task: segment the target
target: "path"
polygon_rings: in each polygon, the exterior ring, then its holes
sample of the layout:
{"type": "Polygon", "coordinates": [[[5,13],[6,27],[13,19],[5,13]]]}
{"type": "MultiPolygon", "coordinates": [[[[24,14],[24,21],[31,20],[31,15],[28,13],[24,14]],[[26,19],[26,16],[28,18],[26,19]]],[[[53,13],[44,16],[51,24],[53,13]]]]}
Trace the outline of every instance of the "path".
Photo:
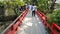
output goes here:
{"type": "Polygon", "coordinates": [[[37,15],[34,17],[32,17],[31,11],[29,12],[28,13],[22,22],[22,25],[19,27],[18,28],[17,34],[47,34],[47,31],[46,31],[44,26],[42,22],[41,23],[41,19],[40,21],[37,15]]]}

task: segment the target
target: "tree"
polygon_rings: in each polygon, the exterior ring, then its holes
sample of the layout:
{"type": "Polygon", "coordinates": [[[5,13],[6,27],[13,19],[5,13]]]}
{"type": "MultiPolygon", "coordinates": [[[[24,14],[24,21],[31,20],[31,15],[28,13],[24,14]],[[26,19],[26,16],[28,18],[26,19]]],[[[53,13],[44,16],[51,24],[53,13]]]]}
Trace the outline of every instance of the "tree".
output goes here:
{"type": "Polygon", "coordinates": [[[51,0],[52,3],[51,4],[50,11],[51,9],[50,13],[52,13],[53,12],[56,0],[51,0]]]}
{"type": "Polygon", "coordinates": [[[3,5],[5,10],[8,10],[9,13],[10,9],[14,10],[15,14],[18,15],[17,11],[18,12],[17,10],[19,5],[20,6],[24,6],[25,4],[26,3],[22,0],[2,0],[4,1],[0,1],[1,5],[3,5]]]}
{"type": "Polygon", "coordinates": [[[50,4],[51,3],[47,3],[51,0],[38,0],[37,2],[38,10],[39,8],[42,12],[47,13],[48,13],[49,8],[50,4]]]}

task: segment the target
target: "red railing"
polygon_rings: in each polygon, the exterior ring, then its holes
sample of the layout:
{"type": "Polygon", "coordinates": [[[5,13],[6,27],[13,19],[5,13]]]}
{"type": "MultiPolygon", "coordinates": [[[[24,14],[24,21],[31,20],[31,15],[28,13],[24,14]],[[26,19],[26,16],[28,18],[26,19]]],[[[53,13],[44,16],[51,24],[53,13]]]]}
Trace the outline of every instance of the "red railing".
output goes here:
{"type": "MultiPolygon", "coordinates": [[[[16,20],[5,29],[2,33],[3,34],[16,34],[18,28],[22,23],[22,21],[28,12],[26,9],[16,20]]],[[[58,31],[59,31],[60,31],[60,27],[56,24],[54,22],[51,26],[49,23],[48,24],[46,20],[50,18],[46,17],[46,15],[38,10],[37,12],[36,12],[39,18],[39,20],[40,18],[42,22],[45,26],[45,27],[50,29],[51,30],[51,34],[59,34],[58,31]],[[57,29],[58,30],[57,32],[56,30],[57,29]],[[55,29],[55,28],[56,28],[56,29],[55,29]]]]}
{"type": "Polygon", "coordinates": [[[45,14],[38,10],[38,11],[36,11],[37,14],[40,20],[41,19],[43,24],[45,25],[46,28],[48,29],[49,28],[51,30],[51,33],[50,34],[60,34],[57,32],[60,31],[60,27],[57,24],[54,23],[52,23],[52,25],[49,24],[48,22],[45,20],[50,19],[45,14]],[[58,29],[56,30],[56,29],[58,29]],[[57,30],[59,30],[57,31],[57,30]]]}
{"type": "Polygon", "coordinates": [[[28,10],[25,10],[16,20],[5,29],[2,33],[3,34],[16,34],[18,28],[22,23],[22,21],[28,12],[28,10]]]}

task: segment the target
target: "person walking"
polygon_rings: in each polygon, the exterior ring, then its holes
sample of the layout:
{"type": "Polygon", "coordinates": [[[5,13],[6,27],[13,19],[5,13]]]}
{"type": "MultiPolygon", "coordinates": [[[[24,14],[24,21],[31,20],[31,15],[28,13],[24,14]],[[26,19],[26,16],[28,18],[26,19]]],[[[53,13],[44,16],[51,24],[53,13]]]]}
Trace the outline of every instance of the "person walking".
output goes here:
{"type": "Polygon", "coordinates": [[[30,4],[28,8],[29,8],[29,11],[32,11],[32,5],[30,4]]]}
{"type": "Polygon", "coordinates": [[[25,9],[28,9],[28,4],[25,4],[25,9]]]}
{"type": "Polygon", "coordinates": [[[33,16],[35,16],[35,12],[37,11],[37,6],[33,4],[32,15],[33,16]]]}

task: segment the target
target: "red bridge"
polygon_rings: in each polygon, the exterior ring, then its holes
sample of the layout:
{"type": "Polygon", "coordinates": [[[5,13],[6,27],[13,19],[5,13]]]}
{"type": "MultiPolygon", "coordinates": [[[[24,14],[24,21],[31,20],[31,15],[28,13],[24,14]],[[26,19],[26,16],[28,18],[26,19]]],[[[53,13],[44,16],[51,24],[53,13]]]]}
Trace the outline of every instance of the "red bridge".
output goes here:
{"type": "Polygon", "coordinates": [[[1,34],[60,34],[59,31],[60,33],[60,26],[56,25],[58,24],[52,23],[52,25],[51,25],[45,20],[49,19],[45,14],[38,10],[37,9],[35,17],[32,17],[31,12],[31,11],[26,10],[23,12],[22,13],[19,17],[17,17],[15,21],[8,26],[1,34]],[[47,32],[47,30],[48,30],[48,31],[47,32]],[[57,30],[58,30],[58,31],[57,32],[57,30]]]}

